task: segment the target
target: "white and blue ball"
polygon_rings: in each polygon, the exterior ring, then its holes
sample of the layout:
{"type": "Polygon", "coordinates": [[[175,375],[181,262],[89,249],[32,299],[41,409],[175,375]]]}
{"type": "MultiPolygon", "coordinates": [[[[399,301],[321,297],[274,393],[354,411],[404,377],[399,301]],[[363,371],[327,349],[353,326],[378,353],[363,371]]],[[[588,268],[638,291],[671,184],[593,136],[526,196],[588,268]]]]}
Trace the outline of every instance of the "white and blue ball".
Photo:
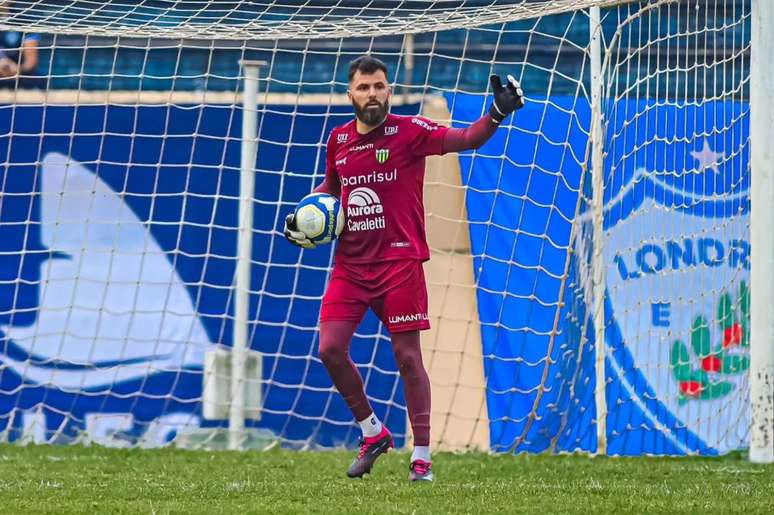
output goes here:
{"type": "Polygon", "coordinates": [[[339,200],[334,196],[327,193],[313,193],[304,197],[298,204],[295,210],[295,219],[298,230],[304,233],[310,241],[318,245],[329,243],[340,235],[344,226],[344,214],[339,200]]]}

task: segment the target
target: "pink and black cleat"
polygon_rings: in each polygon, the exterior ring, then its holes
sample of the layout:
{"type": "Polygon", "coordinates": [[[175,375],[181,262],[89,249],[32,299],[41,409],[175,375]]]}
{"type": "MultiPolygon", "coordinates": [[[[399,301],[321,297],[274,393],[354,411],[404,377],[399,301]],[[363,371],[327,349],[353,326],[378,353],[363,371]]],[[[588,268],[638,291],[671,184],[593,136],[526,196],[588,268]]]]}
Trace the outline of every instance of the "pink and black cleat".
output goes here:
{"type": "Polygon", "coordinates": [[[347,474],[351,478],[359,478],[370,472],[377,458],[388,451],[389,449],[394,447],[393,439],[391,433],[384,426],[379,435],[372,437],[366,437],[361,440],[358,455],[349,468],[347,474]]]}
{"type": "Polygon", "coordinates": [[[410,466],[409,481],[426,481],[431,482],[433,481],[432,464],[423,460],[418,459],[411,462],[410,466]]]}

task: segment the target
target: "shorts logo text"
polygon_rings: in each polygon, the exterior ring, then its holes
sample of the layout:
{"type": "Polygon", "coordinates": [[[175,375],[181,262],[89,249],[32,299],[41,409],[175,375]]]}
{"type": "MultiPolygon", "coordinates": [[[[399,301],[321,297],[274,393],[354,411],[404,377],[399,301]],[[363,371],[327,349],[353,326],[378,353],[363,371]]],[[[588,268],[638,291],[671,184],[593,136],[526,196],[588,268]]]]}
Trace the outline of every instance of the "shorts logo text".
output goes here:
{"type": "Polygon", "coordinates": [[[429,320],[428,314],[424,313],[417,313],[413,314],[405,315],[388,316],[388,322],[392,324],[399,324],[429,320]]]}

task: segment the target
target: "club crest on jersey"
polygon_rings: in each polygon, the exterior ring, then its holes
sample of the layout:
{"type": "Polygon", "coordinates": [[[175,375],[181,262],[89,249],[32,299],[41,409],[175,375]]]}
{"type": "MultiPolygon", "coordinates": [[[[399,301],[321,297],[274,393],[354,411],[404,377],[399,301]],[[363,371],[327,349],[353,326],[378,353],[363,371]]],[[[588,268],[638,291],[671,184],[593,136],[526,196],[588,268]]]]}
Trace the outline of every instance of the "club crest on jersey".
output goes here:
{"type": "Polygon", "coordinates": [[[337,143],[343,143],[347,142],[348,138],[348,134],[347,133],[337,134],[337,143]]]}
{"type": "Polygon", "coordinates": [[[383,164],[388,160],[389,156],[389,149],[377,149],[375,152],[376,160],[381,164],[383,164]]]}
{"type": "Polygon", "coordinates": [[[385,136],[389,136],[397,134],[398,130],[398,126],[387,126],[386,128],[385,126],[384,134],[385,136]]]}

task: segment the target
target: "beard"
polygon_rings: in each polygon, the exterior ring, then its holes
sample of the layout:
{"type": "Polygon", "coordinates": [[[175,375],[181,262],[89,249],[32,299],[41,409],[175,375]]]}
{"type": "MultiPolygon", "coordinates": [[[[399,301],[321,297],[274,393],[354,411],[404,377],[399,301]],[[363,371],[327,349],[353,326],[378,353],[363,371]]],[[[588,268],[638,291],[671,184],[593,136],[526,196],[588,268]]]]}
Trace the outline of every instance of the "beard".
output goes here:
{"type": "Polygon", "coordinates": [[[365,124],[372,127],[377,126],[383,122],[386,117],[389,110],[389,100],[384,100],[386,101],[382,104],[377,101],[370,102],[362,106],[357,105],[354,101],[352,102],[354,109],[356,118],[365,124]]]}

